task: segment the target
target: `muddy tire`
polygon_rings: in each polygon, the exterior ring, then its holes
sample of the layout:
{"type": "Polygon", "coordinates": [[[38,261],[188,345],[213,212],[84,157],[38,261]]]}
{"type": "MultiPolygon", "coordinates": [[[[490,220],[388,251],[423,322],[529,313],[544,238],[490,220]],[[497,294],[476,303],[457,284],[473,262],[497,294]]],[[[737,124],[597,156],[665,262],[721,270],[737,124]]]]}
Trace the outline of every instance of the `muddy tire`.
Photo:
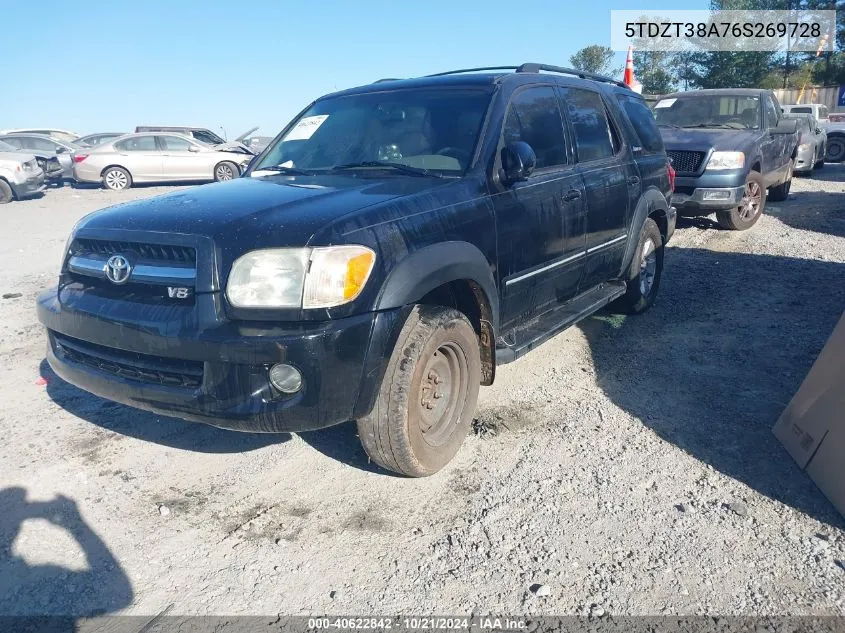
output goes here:
{"type": "Polygon", "coordinates": [[[791,185],[793,173],[793,164],[791,161],[787,180],[780,185],[770,188],[768,194],[768,199],[778,202],[787,200],[788,195],[791,188],[791,185]]]}
{"type": "Polygon", "coordinates": [[[766,200],[764,180],[759,172],[751,171],[746,179],[744,196],[739,206],[729,210],[717,212],[717,221],[723,228],[731,230],[746,230],[752,227],[759,219],[765,207],[766,200]]]}
{"type": "Polygon", "coordinates": [[[641,231],[638,245],[625,278],[627,286],[626,293],[610,306],[613,311],[629,314],[639,314],[647,310],[654,302],[658,291],[663,269],[664,255],[664,248],[663,239],[658,227],[654,220],[647,218],[641,231]]]}
{"type": "Polygon", "coordinates": [[[13,192],[10,185],[6,182],[4,180],[0,180],[0,204],[4,204],[8,203],[12,201],[14,197],[13,192]]]}
{"type": "Polygon", "coordinates": [[[373,461],[384,468],[407,476],[418,477],[430,475],[442,469],[456,454],[469,431],[476,404],[481,378],[480,352],[477,334],[465,316],[453,308],[419,305],[412,310],[401,331],[387,367],[377,400],[371,413],[357,421],[358,434],[366,452],[373,461]]]}

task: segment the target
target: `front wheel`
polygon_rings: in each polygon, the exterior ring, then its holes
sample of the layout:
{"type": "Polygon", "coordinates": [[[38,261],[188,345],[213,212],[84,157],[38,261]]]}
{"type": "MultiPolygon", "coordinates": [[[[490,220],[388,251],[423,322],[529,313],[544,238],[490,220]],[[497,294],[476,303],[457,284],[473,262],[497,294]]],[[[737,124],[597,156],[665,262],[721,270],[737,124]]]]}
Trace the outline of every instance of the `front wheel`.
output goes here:
{"type": "Polygon", "coordinates": [[[0,204],[4,204],[8,203],[12,201],[14,197],[13,192],[10,185],[3,180],[0,180],[0,204]]]}
{"type": "Polygon", "coordinates": [[[403,327],[389,361],[375,405],[370,413],[357,421],[359,437],[366,452],[372,460],[384,468],[408,476],[417,477],[430,475],[440,470],[455,456],[469,431],[477,400],[481,379],[480,349],[476,332],[463,314],[451,308],[437,306],[417,305],[413,309],[403,327]]]}
{"type": "Polygon", "coordinates": [[[752,227],[759,219],[763,212],[766,200],[765,193],[765,184],[761,174],[755,171],[751,171],[746,180],[743,198],[738,206],[732,209],[717,212],[717,221],[721,227],[732,230],[746,230],[752,227]]]}
{"type": "Polygon", "coordinates": [[[218,182],[231,180],[239,176],[239,171],[237,166],[233,162],[225,161],[220,163],[215,167],[214,174],[214,179],[218,182]]]}
{"type": "Polygon", "coordinates": [[[627,289],[625,294],[611,306],[626,314],[639,314],[647,310],[654,303],[662,275],[664,256],[664,246],[662,236],[657,225],[653,219],[647,217],[641,231],[638,245],[628,270],[626,278],[627,289]]]}
{"type": "Polygon", "coordinates": [[[103,172],[102,179],[103,185],[110,190],[118,191],[130,188],[132,185],[132,178],[128,171],[120,167],[109,167],[103,172]]]}

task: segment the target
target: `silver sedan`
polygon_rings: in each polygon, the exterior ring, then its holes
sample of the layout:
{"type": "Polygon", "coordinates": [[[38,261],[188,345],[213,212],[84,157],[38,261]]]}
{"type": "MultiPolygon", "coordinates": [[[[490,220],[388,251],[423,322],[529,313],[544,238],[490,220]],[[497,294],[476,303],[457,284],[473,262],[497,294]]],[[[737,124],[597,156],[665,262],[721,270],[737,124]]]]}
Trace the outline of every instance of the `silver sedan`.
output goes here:
{"type": "Polygon", "coordinates": [[[74,159],[74,177],[78,182],[101,183],[108,189],[119,190],[128,188],[137,183],[159,183],[179,181],[223,181],[239,177],[254,154],[238,144],[209,146],[182,135],[171,133],[140,133],[129,134],[78,153],[74,159]]]}

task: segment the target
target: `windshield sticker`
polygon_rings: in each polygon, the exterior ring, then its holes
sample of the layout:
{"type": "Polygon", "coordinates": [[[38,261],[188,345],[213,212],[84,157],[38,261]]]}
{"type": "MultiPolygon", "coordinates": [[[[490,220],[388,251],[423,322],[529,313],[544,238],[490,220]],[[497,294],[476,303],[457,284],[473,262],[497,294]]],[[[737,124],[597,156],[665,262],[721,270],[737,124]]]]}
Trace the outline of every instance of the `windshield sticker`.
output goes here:
{"type": "Polygon", "coordinates": [[[295,140],[304,140],[309,139],[324,122],[328,117],[328,115],[315,115],[317,116],[306,117],[302,119],[293,127],[285,138],[284,141],[295,140]]]}
{"type": "Polygon", "coordinates": [[[664,99],[658,102],[654,107],[655,109],[660,108],[668,108],[672,106],[676,102],[677,98],[672,98],[668,99],[664,99]]]}

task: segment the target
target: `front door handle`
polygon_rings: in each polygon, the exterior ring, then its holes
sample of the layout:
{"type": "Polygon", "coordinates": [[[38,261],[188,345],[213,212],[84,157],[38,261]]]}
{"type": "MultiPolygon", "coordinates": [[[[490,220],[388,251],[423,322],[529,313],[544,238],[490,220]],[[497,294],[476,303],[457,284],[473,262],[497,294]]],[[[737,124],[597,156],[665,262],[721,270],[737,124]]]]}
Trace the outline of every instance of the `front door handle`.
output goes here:
{"type": "Polygon", "coordinates": [[[640,178],[636,176],[632,176],[627,179],[628,184],[634,186],[632,185],[636,185],[640,183],[640,178]]]}
{"type": "Polygon", "coordinates": [[[581,194],[580,190],[572,189],[567,192],[563,197],[563,200],[567,202],[576,200],[581,198],[581,194]]]}

